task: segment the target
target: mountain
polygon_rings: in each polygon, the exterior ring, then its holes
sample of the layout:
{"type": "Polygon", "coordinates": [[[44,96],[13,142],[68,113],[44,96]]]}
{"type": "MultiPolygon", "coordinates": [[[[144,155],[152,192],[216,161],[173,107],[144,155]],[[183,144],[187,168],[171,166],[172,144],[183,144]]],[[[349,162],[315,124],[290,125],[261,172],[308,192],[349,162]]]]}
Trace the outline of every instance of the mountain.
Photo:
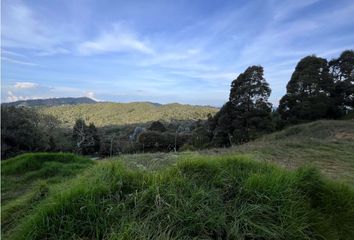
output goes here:
{"type": "Polygon", "coordinates": [[[46,107],[53,106],[70,105],[85,104],[89,104],[96,103],[96,101],[90,98],[86,97],[79,97],[77,98],[70,97],[66,98],[60,98],[40,99],[34,99],[15,101],[17,102],[2,103],[3,106],[24,107],[37,107],[48,106],[46,107]]]}
{"type": "Polygon", "coordinates": [[[159,120],[166,122],[169,122],[175,120],[191,120],[206,119],[209,113],[213,115],[220,109],[214,107],[187,105],[174,103],[172,104],[160,104],[145,102],[119,103],[104,102],[98,102],[100,103],[88,104],[69,105],[45,107],[37,109],[40,113],[53,116],[62,122],[66,127],[72,127],[78,118],[82,118],[87,122],[92,122],[97,126],[122,125],[129,124],[144,123],[159,120]]]}

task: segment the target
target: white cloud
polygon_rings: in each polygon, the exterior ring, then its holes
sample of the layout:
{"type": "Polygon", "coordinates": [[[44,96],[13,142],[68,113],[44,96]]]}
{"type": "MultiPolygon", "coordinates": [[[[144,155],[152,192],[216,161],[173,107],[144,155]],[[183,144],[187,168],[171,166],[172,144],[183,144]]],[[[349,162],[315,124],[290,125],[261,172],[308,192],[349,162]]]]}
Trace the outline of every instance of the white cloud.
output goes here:
{"type": "Polygon", "coordinates": [[[22,57],[20,58],[26,57],[24,55],[16,52],[5,50],[3,48],[1,53],[4,55],[8,55],[18,57],[22,57]]]}
{"type": "Polygon", "coordinates": [[[18,101],[23,100],[35,99],[39,99],[42,97],[34,96],[29,96],[15,95],[12,91],[8,91],[7,94],[7,101],[10,102],[18,101]]]}
{"type": "Polygon", "coordinates": [[[31,66],[37,66],[37,64],[30,62],[21,60],[17,60],[12,58],[5,57],[1,57],[1,60],[12,63],[17,64],[31,66]]]}
{"type": "Polygon", "coordinates": [[[39,85],[35,83],[29,82],[16,82],[14,86],[17,89],[30,89],[38,87],[39,85]]]}
{"type": "Polygon", "coordinates": [[[129,52],[133,51],[148,54],[154,53],[153,49],[147,46],[147,44],[143,41],[138,39],[136,35],[127,29],[123,27],[119,24],[115,24],[112,29],[108,32],[103,32],[100,36],[95,39],[91,41],[86,41],[79,44],[78,49],[79,53],[83,55],[87,55],[100,54],[110,52],[129,52]]]}
{"type": "Polygon", "coordinates": [[[19,100],[19,97],[15,96],[17,95],[14,95],[12,91],[8,91],[7,93],[8,97],[7,95],[7,100],[10,101],[10,102],[19,100]]]}
{"type": "Polygon", "coordinates": [[[96,101],[100,101],[96,98],[95,99],[95,95],[94,92],[90,91],[86,91],[88,92],[85,92],[84,96],[92,99],[96,101]]]}

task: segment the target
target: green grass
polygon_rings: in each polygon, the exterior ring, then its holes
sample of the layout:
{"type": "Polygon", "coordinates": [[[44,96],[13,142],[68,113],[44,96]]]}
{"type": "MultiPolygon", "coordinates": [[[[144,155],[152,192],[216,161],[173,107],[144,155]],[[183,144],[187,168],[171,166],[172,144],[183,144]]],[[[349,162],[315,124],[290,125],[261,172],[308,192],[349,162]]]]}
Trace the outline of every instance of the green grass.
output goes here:
{"type": "Polygon", "coordinates": [[[241,155],[231,157],[189,157],[179,162],[176,166],[153,173],[146,171],[132,171],[122,166],[119,161],[109,161],[97,165],[78,178],[72,180],[65,184],[55,186],[49,190],[49,195],[27,216],[22,219],[9,235],[7,239],[351,239],[354,234],[354,192],[349,187],[323,179],[314,168],[304,168],[291,172],[276,167],[272,165],[251,161],[241,155]]]}
{"type": "Polygon", "coordinates": [[[93,164],[91,160],[71,154],[65,153],[34,153],[32,154],[24,154],[1,162],[1,198],[2,202],[1,215],[1,220],[2,231],[7,231],[12,228],[16,224],[20,217],[25,216],[38,202],[44,198],[49,190],[49,186],[57,184],[71,178],[93,164]]]}

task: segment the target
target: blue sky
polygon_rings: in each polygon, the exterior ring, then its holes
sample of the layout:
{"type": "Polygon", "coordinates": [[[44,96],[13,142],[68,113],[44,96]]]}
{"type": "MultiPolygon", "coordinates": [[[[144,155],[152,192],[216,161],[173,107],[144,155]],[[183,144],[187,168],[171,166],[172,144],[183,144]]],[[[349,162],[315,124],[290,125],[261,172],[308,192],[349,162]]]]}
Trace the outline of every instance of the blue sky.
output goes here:
{"type": "Polygon", "coordinates": [[[262,65],[265,69],[265,76],[272,89],[271,102],[276,105],[285,91],[285,87],[297,63],[302,57],[312,54],[330,59],[339,55],[342,50],[354,48],[354,0],[348,0],[247,0],[218,1],[202,0],[177,0],[173,1],[161,0],[100,1],[80,0],[29,0],[25,1],[11,0],[2,0],[2,47],[1,102],[35,98],[88,96],[102,101],[128,102],[135,101],[149,101],[163,103],[177,102],[182,103],[219,106],[227,101],[231,82],[250,65],[262,65]]]}

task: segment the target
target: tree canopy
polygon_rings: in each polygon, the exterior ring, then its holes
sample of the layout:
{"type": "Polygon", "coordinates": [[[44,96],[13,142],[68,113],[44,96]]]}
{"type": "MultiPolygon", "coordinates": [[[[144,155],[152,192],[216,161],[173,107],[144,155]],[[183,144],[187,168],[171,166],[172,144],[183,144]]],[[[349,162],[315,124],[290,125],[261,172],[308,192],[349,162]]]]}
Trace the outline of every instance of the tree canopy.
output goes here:
{"type": "Polygon", "coordinates": [[[279,112],[283,120],[289,123],[295,123],[329,117],[329,116],[333,116],[334,108],[334,104],[331,97],[331,94],[334,88],[334,82],[329,73],[328,60],[314,56],[309,56],[300,60],[295,69],[287,86],[287,91],[280,101],[279,108],[279,112]]]}
{"type": "Polygon", "coordinates": [[[231,84],[229,100],[215,116],[211,123],[213,134],[213,142],[219,146],[245,142],[255,138],[261,134],[269,131],[272,129],[271,116],[271,105],[268,101],[271,91],[269,85],[263,75],[264,74],[263,67],[259,66],[251,66],[243,73],[238,76],[231,84]]]}

